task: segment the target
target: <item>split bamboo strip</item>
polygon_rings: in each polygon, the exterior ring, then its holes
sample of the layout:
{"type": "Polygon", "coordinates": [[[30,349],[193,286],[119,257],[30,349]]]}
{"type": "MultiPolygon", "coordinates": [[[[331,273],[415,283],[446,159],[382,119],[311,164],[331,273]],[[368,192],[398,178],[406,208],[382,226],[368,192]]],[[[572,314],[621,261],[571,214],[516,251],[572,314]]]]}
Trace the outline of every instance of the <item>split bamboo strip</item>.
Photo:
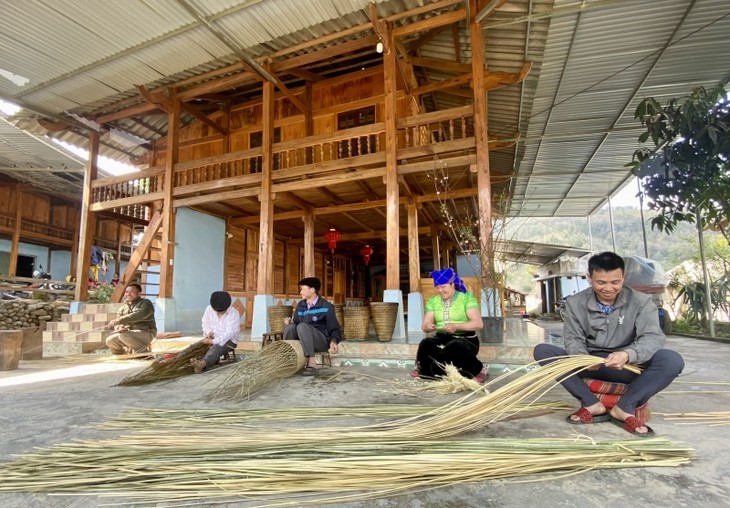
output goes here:
{"type": "Polygon", "coordinates": [[[655,414],[662,415],[667,421],[675,421],[680,425],[697,425],[720,426],[730,425],[730,411],[715,411],[713,412],[699,412],[677,413],[653,413],[655,414]]]}
{"type": "Polygon", "coordinates": [[[192,344],[178,353],[171,359],[160,359],[156,360],[146,369],[138,373],[130,375],[121,380],[118,386],[137,386],[165,380],[171,380],[195,373],[194,372],[189,360],[194,359],[202,358],[208,350],[210,346],[201,340],[192,344]]]}

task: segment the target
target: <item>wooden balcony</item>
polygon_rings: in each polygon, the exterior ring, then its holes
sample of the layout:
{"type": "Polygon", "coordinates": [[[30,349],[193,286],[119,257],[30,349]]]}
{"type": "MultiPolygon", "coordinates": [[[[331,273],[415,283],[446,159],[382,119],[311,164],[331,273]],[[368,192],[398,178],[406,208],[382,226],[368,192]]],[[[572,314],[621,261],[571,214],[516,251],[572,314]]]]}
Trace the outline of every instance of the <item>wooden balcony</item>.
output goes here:
{"type": "MultiPolygon", "coordinates": [[[[345,179],[349,181],[377,178],[385,175],[385,124],[381,122],[369,125],[273,144],[272,192],[290,192],[305,188],[329,186],[345,179]]],[[[432,167],[434,155],[464,165],[474,163],[473,106],[467,106],[403,118],[397,121],[397,151],[399,176],[423,172],[432,167]]],[[[191,206],[207,202],[256,196],[260,192],[262,148],[252,148],[175,164],[173,179],[174,207],[191,206]]],[[[95,180],[92,185],[92,211],[112,211],[126,216],[147,217],[148,211],[144,205],[163,198],[164,188],[164,167],[153,167],[135,174],[95,180]]]]}

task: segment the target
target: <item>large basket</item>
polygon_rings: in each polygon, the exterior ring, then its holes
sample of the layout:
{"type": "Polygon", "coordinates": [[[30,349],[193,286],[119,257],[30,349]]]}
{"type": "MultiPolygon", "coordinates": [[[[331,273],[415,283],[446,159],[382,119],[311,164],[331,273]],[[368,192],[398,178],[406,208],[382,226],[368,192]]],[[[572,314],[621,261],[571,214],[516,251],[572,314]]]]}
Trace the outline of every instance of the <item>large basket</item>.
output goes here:
{"type": "Polygon", "coordinates": [[[271,306],[267,307],[267,316],[271,333],[282,333],[284,328],[284,318],[293,316],[292,307],[284,305],[278,305],[276,306],[271,306]]]}
{"type": "Polygon", "coordinates": [[[368,307],[343,307],[343,313],[344,321],[343,334],[345,339],[365,339],[369,336],[370,311],[368,307]]]}
{"type": "Polygon", "coordinates": [[[343,304],[334,304],[335,312],[337,320],[341,329],[342,328],[344,327],[344,319],[343,308],[346,306],[343,304]]]}
{"type": "Polygon", "coordinates": [[[394,302],[370,302],[370,311],[376,335],[379,341],[387,342],[391,340],[392,338],[396,322],[399,304],[394,302]]]}

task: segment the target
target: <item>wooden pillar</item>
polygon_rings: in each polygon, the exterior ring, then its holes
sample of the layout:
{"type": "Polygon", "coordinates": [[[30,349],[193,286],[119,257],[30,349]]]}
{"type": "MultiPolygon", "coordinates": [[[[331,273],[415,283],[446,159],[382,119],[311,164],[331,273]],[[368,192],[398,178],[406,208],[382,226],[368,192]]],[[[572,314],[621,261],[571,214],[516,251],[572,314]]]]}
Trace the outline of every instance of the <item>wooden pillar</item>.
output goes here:
{"type": "Polygon", "coordinates": [[[11,278],[17,275],[17,264],[19,252],[19,247],[22,222],[22,189],[20,184],[16,184],[15,187],[15,213],[15,222],[12,236],[10,257],[9,262],[8,274],[11,278]]]}
{"type": "Polygon", "coordinates": [[[396,290],[400,288],[399,231],[399,186],[397,176],[397,72],[396,52],[391,25],[386,23],[384,36],[388,41],[387,46],[388,50],[384,55],[384,100],[386,168],[385,182],[386,188],[386,285],[385,290],[396,290]]]}
{"type": "Polygon", "coordinates": [[[72,241],[71,250],[69,271],[68,273],[72,276],[76,276],[77,272],[77,263],[79,240],[80,212],[77,208],[73,207],[74,215],[74,221],[72,241]]]}
{"type": "Polygon", "coordinates": [[[159,298],[172,298],[172,289],[175,234],[174,230],[173,181],[174,167],[178,159],[181,104],[174,91],[171,95],[171,103],[168,117],[167,148],[165,162],[165,168],[163,196],[160,265],[159,298]]]}
{"type": "Polygon", "coordinates": [[[99,152],[100,136],[97,131],[89,131],[89,158],[86,166],[82,196],[82,206],[80,216],[79,245],[76,264],[77,270],[76,274],[77,280],[75,291],[75,300],[85,302],[88,298],[88,284],[91,256],[91,251],[95,227],[95,214],[90,210],[92,198],[92,183],[97,177],[98,168],[97,161],[99,152]]]}
{"type": "Polygon", "coordinates": [[[432,250],[433,266],[433,270],[441,270],[441,257],[439,241],[439,229],[438,225],[434,223],[435,224],[431,224],[431,238],[432,250]]]}
{"type": "Polygon", "coordinates": [[[304,223],[303,253],[304,257],[303,270],[302,277],[314,276],[315,272],[314,241],[314,216],[311,210],[310,212],[305,213],[302,219],[304,223]]]}
{"type": "Polygon", "coordinates": [[[274,127],[274,84],[264,80],[263,87],[262,169],[262,175],[261,190],[259,195],[260,207],[260,226],[258,260],[257,293],[261,295],[273,293],[273,251],[274,247],[273,228],[273,208],[272,181],[273,155],[272,150],[274,127]]]}
{"type": "Polygon", "coordinates": [[[117,242],[115,255],[114,262],[114,269],[113,274],[121,274],[121,264],[122,242],[122,224],[118,222],[117,225],[117,242]]]}
{"type": "Polygon", "coordinates": [[[418,225],[418,204],[411,199],[407,207],[408,217],[408,242],[409,264],[409,291],[412,293],[420,291],[420,257],[419,248],[418,225]]]}
{"type": "Polygon", "coordinates": [[[492,210],[488,139],[487,96],[485,89],[485,52],[483,31],[479,23],[475,21],[475,16],[479,11],[477,0],[469,0],[469,17],[468,21],[471,41],[474,105],[474,132],[476,148],[476,164],[479,216],[479,236],[481,240],[481,270],[482,276],[491,275],[492,271],[494,253],[492,247],[492,224],[491,220],[492,210]]]}

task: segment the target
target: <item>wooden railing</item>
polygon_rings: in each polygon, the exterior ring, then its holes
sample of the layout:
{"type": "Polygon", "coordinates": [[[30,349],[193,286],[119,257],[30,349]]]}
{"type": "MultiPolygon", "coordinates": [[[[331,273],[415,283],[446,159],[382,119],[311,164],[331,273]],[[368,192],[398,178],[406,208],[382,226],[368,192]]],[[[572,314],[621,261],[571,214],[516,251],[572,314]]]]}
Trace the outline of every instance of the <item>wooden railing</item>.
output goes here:
{"type": "MultiPolygon", "coordinates": [[[[277,182],[305,177],[316,172],[319,176],[325,171],[335,171],[353,165],[382,165],[384,161],[385,143],[385,123],[377,123],[369,125],[277,143],[272,146],[273,180],[277,182]]],[[[208,192],[219,192],[234,187],[243,192],[255,193],[260,185],[262,148],[237,151],[176,164],[173,176],[173,194],[176,199],[208,192]]],[[[410,149],[471,138],[473,134],[473,106],[467,106],[404,118],[397,121],[397,149],[410,149]]],[[[99,179],[92,184],[92,211],[115,209],[127,215],[123,207],[138,206],[162,198],[164,189],[164,168],[156,167],[128,176],[99,179]]]]}
{"type": "MultiPolygon", "coordinates": [[[[25,234],[27,235],[54,238],[70,241],[73,239],[73,232],[71,231],[24,219],[22,219],[20,227],[21,235],[25,234]]],[[[14,217],[0,215],[0,228],[11,231],[15,229],[16,221],[14,217]]]]}

